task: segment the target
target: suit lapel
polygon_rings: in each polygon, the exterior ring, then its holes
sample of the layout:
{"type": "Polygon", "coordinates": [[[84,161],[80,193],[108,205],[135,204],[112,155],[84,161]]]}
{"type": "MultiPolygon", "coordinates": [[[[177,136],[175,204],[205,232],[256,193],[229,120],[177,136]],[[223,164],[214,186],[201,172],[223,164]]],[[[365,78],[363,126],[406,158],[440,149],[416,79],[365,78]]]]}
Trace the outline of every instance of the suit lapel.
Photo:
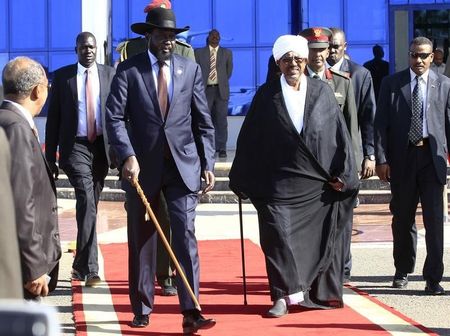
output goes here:
{"type": "Polygon", "coordinates": [[[440,84],[440,83],[437,76],[433,71],[429,71],[429,76],[427,86],[427,103],[425,116],[428,116],[431,111],[430,108],[431,105],[430,102],[439,100],[437,99],[438,91],[440,84]]]}
{"type": "Polygon", "coordinates": [[[68,84],[70,88],[70,91],[72,94],[73,99],[76,111],[78,111],[78,99],[77,80],[77,64],[74,64],[72,68],[71,67],[70,72],[68,80],[68,84]]]}
{"type": "Polygon", "coordinates": [[[153,69],[147,52],[145,52],[136,57],[140,58],[137,63],[137,67],[139,71],[142,76],[143,81],[154,107],[159,111],[159,115],[161,116],[161,113],[157,96],[157,93],[153,78],[153,69]]]}
{"type": "Polygon", "coordinates": [[[400,91],[401,91],[404,98],[408,106],[408,113],[410,116],[412,112],[411,97],[411,84],[410,86],[411,81],[409,68],[403,72],[400,77],[399,80],[400,91]]]}
{"type": "Polygon", "coordinates": [[[173,87],[172,98],[166,118],[169,118],[173,113],[174,106],[176,106],[177,98],[181,95],[179,95],[181,88],[182,80],[184,77],[185,67],[183,63],[176,57],[172,57],[172,81],[173,87]]]}

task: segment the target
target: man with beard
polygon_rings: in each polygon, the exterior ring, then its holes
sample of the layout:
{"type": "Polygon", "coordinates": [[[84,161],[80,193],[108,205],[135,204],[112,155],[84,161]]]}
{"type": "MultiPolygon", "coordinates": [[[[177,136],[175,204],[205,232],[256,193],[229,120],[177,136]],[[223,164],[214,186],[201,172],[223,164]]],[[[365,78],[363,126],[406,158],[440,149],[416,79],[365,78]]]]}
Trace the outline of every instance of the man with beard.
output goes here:
{"type": "Polygon", "coordinates": [[[77,35],[75,49],[78,59],[78,63],[63,67],[55,71],[50,98],[46,128],[46,157],[55,177],[58,178],[58,167],[56,163],[56,153],[59,146],[59,167],[63,169],[75,190],[76,202],[77,237],[76,254],[73,263],[72,278],[76,280],[85,280],[85,286],[94,286],[100,282],[98,261],[97,238],[96,232],[97,210],[99,199],[109,167],[107,153],[108,142],[104,128],[105,104],[114,72],[114,68],[96,63],[97,44],[94,35],[89,32],[83,32],[77,35]]]}
{"type": "MultiPolygon", "coordinates": [[[[204,193],[210,191],[214,187],[215,178],[213,173],[214,159],[214,130],[207,104],[199,65],[189,59],[173,54],[175,35],[190,28],[176,28],[175,16],[172,10],[159,7],[149,10],[145,23],[136,23],[131,26],[132,31],[141,35],[147,34],[149,41],[149,49],[119,64],[107,103],[106,118],[108,137],[122,167],[122,185],[126,192],[129,259],[129,273],[130,299],[134,316],[132,327],[146,327],[149,323],[149,315],[153,312],[154,304],[157,235],[154,225],[145,220],[145,207],[131,182],[138,179],[153,208],[158,212],[159,196],[162,190],[167,203],[172,231],[172,247],[194,293],[198,298],[199,292],[199,262],[197,244],[194,231],[195,209],[198,202],[198,193],[201,187],[201,176],[205,181],[204,193]]],[[[178,273],[175,279],[183,318],[183,332],[187,334],[194,333],[200,329],[207,329],[215,326],[215,320],[204,318],[195,305],[178,273]]]]}
{"type": "Polygon", "coordinates": [[[311,307],[343,308],[342,291],[343,266],[342,261],[342,223],[339,219],[340,208],[335,205],[352,198],[358,183],[352,144],[341,112],[330,86],[322,81],[311,78],[304,73],[308,58],[307,42],[302,36],[285,35],[278,38],[274,44],[273,51],[274,58],[282,73],[281,79],[266,83],[260,87],[255,95],[238,137],[236,153],[230,173],[230,188],[239,196],[250,199],[258,213],[261,246],[265,256],[267,273],[273,306],[267,313],[268,317],[278,318],[288,314],[288,305],[300,304],[311,307]]]}
{"type": "Polygon", "coordinates": [[[381,180],[390,182],[392,196],[390,207],[392,214],[393,252],[395,271],[392,287],[401,289],[408,286],[408,273],[413,273],[416,261],[417,233],[415,218],[419,199],[422,208],[427,254],[422,273],[426,282],[425,293],[431,295],[441,295],[446,293],[440,284],[444,272],[443,257],[444,248],[443,241],[443,188],[447,181],[447,156],[450,150],[450,80],[446,77],[429,70],[433,57],[433,43],[425,37],[416,37],[409,45],[409,68],[385,78],[381,86],[375,120],[376,173],[381,180]]]}

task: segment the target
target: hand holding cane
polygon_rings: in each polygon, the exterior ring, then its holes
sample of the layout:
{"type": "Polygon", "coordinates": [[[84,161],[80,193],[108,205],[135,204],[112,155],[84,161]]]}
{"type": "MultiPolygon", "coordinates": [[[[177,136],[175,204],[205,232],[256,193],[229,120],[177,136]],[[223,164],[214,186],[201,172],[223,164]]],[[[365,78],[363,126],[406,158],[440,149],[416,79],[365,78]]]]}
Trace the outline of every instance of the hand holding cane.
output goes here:
{"type": "Polygon", "coordinates": [[[189,283],[175,255],[172,250],[170,245],[162,230],[160,225],[156,218],[152,209],[137,179],[134,178],[130,181],[135,188],[136,188],[137,192],[141,199],[146,209],[147,214],[148,214],[153,222],[158,233],[162,241],[174,264],[176,269],[187,289],[189,294],[193,301],[197,310],[201,311],[200,305],[194,293],[191,288],[189,283]]]}

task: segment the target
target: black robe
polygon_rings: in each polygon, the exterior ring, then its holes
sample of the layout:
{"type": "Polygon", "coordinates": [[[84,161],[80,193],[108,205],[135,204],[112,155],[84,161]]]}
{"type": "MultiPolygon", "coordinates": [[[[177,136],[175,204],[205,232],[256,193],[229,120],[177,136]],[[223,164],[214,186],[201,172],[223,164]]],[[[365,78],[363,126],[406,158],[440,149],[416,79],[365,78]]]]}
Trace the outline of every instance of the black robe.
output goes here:
{"type": "Polygon", "coordinates": [[[302,290],[306,292],[305,305],[320,307],[339,307],[343,305],[342,296],[343,258],[342,253],[343,225],[352,213],[351,208],[359,184],[351,140],[341,112],[330,87],[324,82],[306,78],[308,82],[304,115],[304,123],[301,135],[297,132],[287,111],[279,80],[264,84],[257,92],[239,134],[235,158],[230,173],[230,188],[238,195],[250,198],[258,212],[260,228],[260,242],[265,256],[272,301],[282,297],[302,290]],[[334,191],[327,183],[335,177],[340,178],[345,185],[341,192],[334,191]]]}

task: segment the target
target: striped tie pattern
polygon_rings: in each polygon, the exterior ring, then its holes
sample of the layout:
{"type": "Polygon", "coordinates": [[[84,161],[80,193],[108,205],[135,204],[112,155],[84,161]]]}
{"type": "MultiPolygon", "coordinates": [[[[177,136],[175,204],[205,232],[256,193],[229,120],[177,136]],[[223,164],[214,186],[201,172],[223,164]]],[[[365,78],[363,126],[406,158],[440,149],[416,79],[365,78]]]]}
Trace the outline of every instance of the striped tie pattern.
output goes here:
{"type": "Polygon", "coordinates": [[[213,49],[212,50],[210,53],[210,66],[209,77],[208,77],[210,81],[215,81],[217,77],[216,64],[216,51],[217,50],[213,49]]]}

